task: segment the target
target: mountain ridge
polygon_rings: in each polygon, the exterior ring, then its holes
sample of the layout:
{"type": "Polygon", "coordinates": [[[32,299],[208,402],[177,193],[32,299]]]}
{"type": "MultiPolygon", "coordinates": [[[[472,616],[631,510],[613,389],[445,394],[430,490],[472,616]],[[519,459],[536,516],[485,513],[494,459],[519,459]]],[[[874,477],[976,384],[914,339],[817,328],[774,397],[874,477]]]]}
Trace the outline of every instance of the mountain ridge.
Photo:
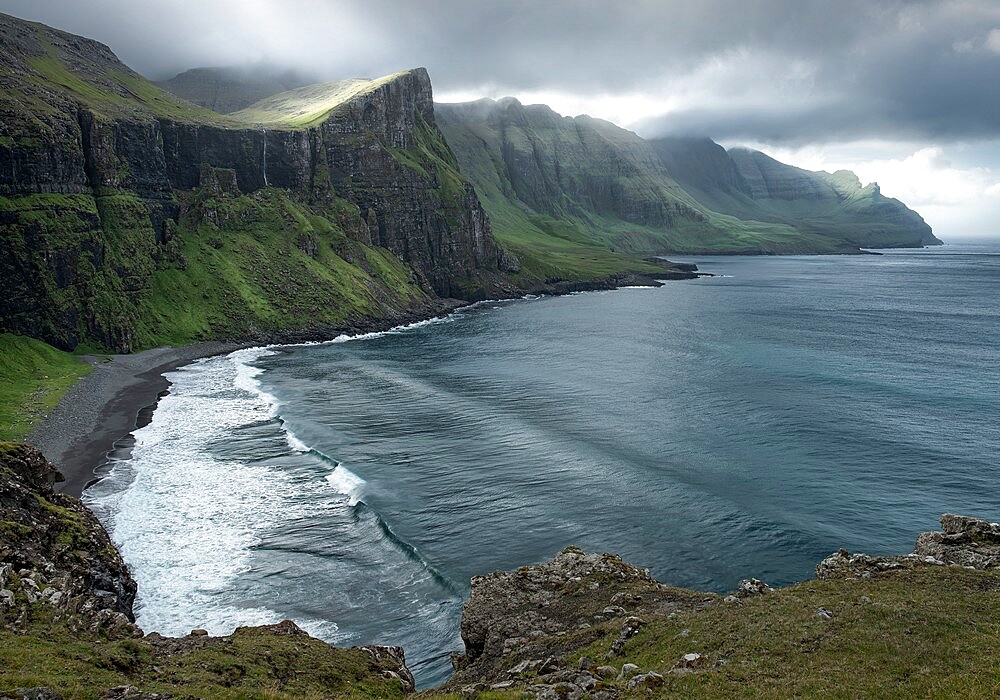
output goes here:
{"type": "Polygon", "coordinates": [[[422,68],[397,73],[346,101],[314,123],[269,129],[208,111],[167,94],[123,65],[106,45],[2,14],[0,18],[0,106],[4,127],[0,140],[0,218],[5,227],[6,258],[0,265],[0,328],[71,350],[81,344],[125,351],[162,342],[244,338],[295,328],[326,334],[370,318],[409,317],[436,296],[480,297],[502,284],[516,261],[496,246],[487,217],[435,125],[430,79],[422,68]],[[297,295],[283,294],[291,279],[297,295]]]}
{"type": "Polygon", "coordinates": [[[476,185],[493,219],[503,218],[497,192],[514,199],[531,211],[570,220],[585,235],[600,240],[603,233],[631,225],[645,227],[603,237],[606,244],[630,246],[634,252],[694,252],[823,253],[856,251],[861,247],[906,247],[940,243],[923,220],[897,200],[883,197],[877,187],[862,188],[855,175],[814,173],[780,163],[766,154],[741,148],[728,151],[708,139],[645,139],[612,123],[588,116],[562,117],[544,105],[523,105],[513,97],[437,106],[442,128],[464,171],[476,185]],[[614,207],[580,195],[574,181],[581,169],[596,189],[618,193],[614,207]],[[634,215],[658,207],[675,206],[678,217],[658,219],[634,215]],[[575,204],[567,210],[552,204],[568,200],[575,204]],[[622,187],[622,178],[647,187],[622,187]],[[612,148],[594,149],[594,143],[602,141],[612,148]],[[577,169],[567,178],[566,167],[577,169]],[[576,150],[566,147],[575,138],[576,150]],[[547,179],[532,175],[547,172],[547,179]]]}
{"type": "Polygon", "coordinates": [[[529,268],[554,273],[543,259],[571,243],[642,256],[651,253],[828,253],[857,252],[859,248],[934,245],[939,242],[924,221],[898,201],[882,196],[880,190],[850,187],[835,174],[813,173],[781,163],[763,154],[752,156],[740,149],[728,151],[708,140],[679,138],[645,139],[610,122],[585,115],[564,117],[545,105],[523,105],[514,97],[437,105],[438,118],[463,171],[474,182],[505,247],[527,259],[529,268]],[[498,114],[507,119],[502,133],[486,138],[492,144],[484,151],[483,129],[499,123],[498,114]],[[566,142],[577,131],[581,153],[565,157],[566,142]],[[590,170],[608,169],[604,178],[580,171],[581,159],[591,158],[590,170]],[[702,163],[683,156],[691,150],[684,143],[710,145],[699,150],[702,163]],[[577,169],[568,182],[559,183],[556,170],[577,169]],[[489,163],[511,158],[498,167],[496,176],[487,172],[489,163]],[[613,142],[619,153],[610,155],[600,141],[613,142]],[[791,187],[798,197],[782,196],[781,186],[791,187]],[[561,134],[553,143],[540,133],[561,134]],[[508,138],[513,130],[521,130],[518,138],[508,138]],[[767,179],[760,171],[762,158],[767,179]]]}
{"type": "Polygon", "coordinates": [[[190,69],[164,80],[154,81],[157,86],[194,104],[222,114],[234,112],[245,108],[265,97],[315,82],[315,78],[294,70],[275,70],[265,66],[245,67],[235,66],[231,67],[201,67],[190,69]]]}
{"type": "Polygon", "coordinates": [[[922,218],[898,200],[885,197],[876,183],[862,184],[855,173],[844,169],[836,172],[810,171],[782,163],[760,151],[738,147],[727,150],[707,139],[675,138],[650,139],[660,155],[666,168],[691,195],[714,210],[735,216],[791,225],[807,232],[839,237],[849,244],[861,247],[917,247],[941,243],[922,218]],[[711,163],[709,170],[697,166],[711,163]]]}

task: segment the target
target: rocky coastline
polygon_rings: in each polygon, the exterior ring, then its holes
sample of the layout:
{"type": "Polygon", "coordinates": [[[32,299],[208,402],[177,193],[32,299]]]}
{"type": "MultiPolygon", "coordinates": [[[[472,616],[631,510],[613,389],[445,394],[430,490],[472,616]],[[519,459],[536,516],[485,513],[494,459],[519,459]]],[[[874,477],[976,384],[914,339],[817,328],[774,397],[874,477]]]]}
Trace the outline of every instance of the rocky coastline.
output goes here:
{"type": "MultiPolygon", "coordinates": [[[[443,687],[420,692],[420,697],[503,697],[520,698],[717,697],[738,692],[780,697],[828,691],[857,696],[874,687],[895,694],[977,696],[994,684],[988,641],[1000,622],[1000,523],[948,513],[941,518],[942,531],[921,534],[911,555],[881,557],[837,551],[816,566],[816,579],[777,590],[756,579],[743,580],[730,596],[673,588],[618,557],[567,547],[550,561],[473,578],[461,622],[464,651],[453,655],[455,674],[443,687]]],[[[241,629],[219,638],[195,627],[185,638],[146,634],[134,624],[135,583],[100,522],[77,498],[53,490],[63,476],[33,447],[0,442],[0,698],[125,698],[147,700],[181,697],[401,697],[416,690],[402,648],[381,646],[337,648],[312,638],[292,622],[241,629]]]]}

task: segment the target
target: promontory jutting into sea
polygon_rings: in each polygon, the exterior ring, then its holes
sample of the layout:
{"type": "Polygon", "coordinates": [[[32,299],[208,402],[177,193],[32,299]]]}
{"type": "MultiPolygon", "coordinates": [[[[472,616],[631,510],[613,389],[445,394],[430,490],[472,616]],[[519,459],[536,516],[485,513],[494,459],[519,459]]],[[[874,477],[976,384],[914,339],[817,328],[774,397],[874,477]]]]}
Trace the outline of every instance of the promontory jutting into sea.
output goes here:
{"type": "Polygon", "coordinates": [[[995,697],[1000,578],[1000,231],[999,98],[983,88],[1000,67],[1000,11],[984,0],[907,3],[548,3],[314,3],[187,6],[164,0],[155,11],[112,0],[99,9],[11,0],[0,29],[0,697],[70,699],[467,697],[604,699],[638,697],[995,697]]]}

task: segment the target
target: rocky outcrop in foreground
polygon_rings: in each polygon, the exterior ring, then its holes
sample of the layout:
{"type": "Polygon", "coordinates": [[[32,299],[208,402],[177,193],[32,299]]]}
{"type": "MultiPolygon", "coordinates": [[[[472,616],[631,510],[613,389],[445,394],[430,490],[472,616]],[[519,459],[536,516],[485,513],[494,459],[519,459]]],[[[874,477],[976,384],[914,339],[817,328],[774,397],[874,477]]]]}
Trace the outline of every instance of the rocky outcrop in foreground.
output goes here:
{"type": "Polygon", "coordinates": [[[197,628],[184,638],[168,638],[155,633],[145,635],[134,623],[135,582],[98,519],[74,497],[54,493],[52,487],[63,476],[33,447],[0,442],[0,697],[36,698],[95,697],[152,700],[175,697],[397,697],[414,690],[414,682],[400,647],[374,646],[339,649],[313,638],[290,621],[268,626],[239,628],[231,635],[216,638],[197,628]],[[47,687],[10,686],[13,679],[45,679],[47,687]]]}
{"type": "Polygon", "coordinates": [[[100,522],[78,499],[53,492],[53,485],[64,479],[38,451],[26,446],[0,443],[0,608],[7,623],[16,628],[26,628],[34,608],[41,606],[61,620],[69,621],[71,629],[120,637],[142,636],[133,623],[132,605],[136,594],[136,584],[100,522]]]}
{"type": "Polygon", "coordinates": [[[873,556],[865,554],[851,554],[843,548],[824,560],[816,568],[817,579],[860,578],[870,578],[881,572],[922,567],[951,565],[980,570],[1000,568],[1000,524],[972,517],[944,513],[940,519],[942,532],[926,532],[919,535],[913,554],[902,556],[873,556]]]}
{"type": "MultiPolygon", "coordinates": [[[[639,569],[610,554],[588,554],[572,546],[543,564],[476,577],[460,625],[466,653],[452,656],[456,672],[445,688],[471,698],[482,692],[510,691],[538,698],[611,698],[648,695],[689,697],[694,694],[716,697],[720,694],[679,684],[725,678],[741,645],[755,642],[748,637],[732,651],[710,653],[703,635],[710,629],[720,636],[733,635],[737,624],[747,626],[746,634],[760,634],[759,626],[790,625],[809,638],[807,627],[816,627],[822,636],[833,634],[823,627],[832,621],[845,626],[856,605],[875,607],[900,605],[897,587],[902,576],[905,604],[913,617],[921,594],[937,597],[932,588],[942,584],[963,604],[967,582],[957,570],[980,571],[1000,568],[1000,524],[949,514],[941,517],[943,531],[920,534],[912,555],[881,557],[838,551],[817,566],[817,581],[777,590],[754,578],[741,581],[733,593],[725,597],[672,588],[652,579],[647,570],[639,569]],[[817,588],[819,605],[810,603],[802,611],[785,608],[785,599],[809,587],[817,588]],[[666,644],[661,635],[664,628],[671,630],[666,644]],[[700,622],[702,629],[698,637],[693,630],[700,622]]],[[[971,585],[987,590],[1000,590],[1000,578],[972,575],[971,585]]],[[[781,638],[767,642],[775,648],[787,641],[781,638]]],[[[788,675],[796,659],[787,659],[785,671],[788,675]]],[[[772,647],[760,654],[788,653],[772,647]]],[[[900,642],[910,631],[899,628],[900,642]]],[[[790,691],[773,693],[779,696],[796,694],[790,691]]]]}
{"type": "Polygon", "coordinates": [[[604,635],[601,623],[613,622],[622,626],[621,638],[626,640],[644,624],[639,615],[665,615],[682,608],[701,606],[715,602],[716,596],[670,587],[655,581],[646,569],[639,569],[610,554],[588,554],[575,547],[568,547],[549,562],[512,571],[501,571],[473,578],[471,595],[463,613],[461,628],[466,653],[453,656],[456,673],[450,685],[470,683],[511,687],[524,672],[535,672],[546,678],[559,671],[558,678],[572,682],[580,673],[566,673],[556,656],[586,645],[604,635]]]}
{"type": "MultiPolygon", "coordinates": [[[[996,695],[996,631],[1000,626],[1000,523],[947,514],[941,518],[942,531],[920,535],[912,555],[874,556],[837,551],[818,565],[815,579],[777,590],[757,579],[742,580],[731,595],[723,596],[669,587],[612,554],[587,553],[571,546],[546,563],[475,577],[461,623],[465,652],[453,655],[455,674],[443,688],[420,693],[425,697],[527,697],[577,700],[628,697],[781,697],[800,696],[987,697],[996,695]]],[[[222,638],[197,629],[181,639],[143,633],[131,621],[135,584],[99,522],[75,499],[51,491],[59,473],[33,448],[0,442],[0,697],[31,698],[101,697],[158,700],[165,698],[387,698],[415,691],[400,647],[336,648],[311,637],[292,622],[240,629],[222,638]]]]}

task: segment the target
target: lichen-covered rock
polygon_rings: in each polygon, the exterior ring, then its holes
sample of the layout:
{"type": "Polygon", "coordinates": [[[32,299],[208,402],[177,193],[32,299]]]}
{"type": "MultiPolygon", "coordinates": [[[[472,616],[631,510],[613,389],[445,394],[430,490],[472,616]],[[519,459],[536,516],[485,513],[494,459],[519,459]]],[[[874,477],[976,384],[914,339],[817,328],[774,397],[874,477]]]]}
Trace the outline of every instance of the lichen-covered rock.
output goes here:
{"type": "Polygon", "coordinates": [[[931,565],[944,565],[941,561],[929,556],[925,557],[913,554],[902,556],[876,556],[860,553],[852,554],[845,549],[840,549],[819,563],[816,567],[815,571],[817,579],[871,578],[880,573],[887,571],[912,568],[931,565]]]}
{"type": "MultiPolygon", "coordinates": [[[[463,611],[461,631],[466,653],[453,656],[456,673],[449,685],[457,689],[478,682],[489,683],[552,673],[560,654],[582,647],[613,629],[619,630],[619,648],[634,636],[644,623],[637,615],[666,614],[674,610],[695,607],[716,600],[714,596],[668,587],[654,580],[646,569],[637,568],[610,554],[588,554],[576,547],[569,547],[548,562],[511,571],[501,571],[473,578],[470,597],[463,611]]],[[[580,672],[567,673],[567,682],[575,682],[572,677],[580,672]]]]}
{"type": "Polygon", "coordinates": [[[62,696],[49,688],[39,687],[33,688],[18,688],[12,691],[6,696],[18,700],[62,700],[62,696]]]}
{"type": "Polygon", "coordinates": [[[609,659],[622,654],[625,648],[626,643],[637,634],[642,627],[646,625],[645,621],[638,617],[630,616],[623,622],[621,630],[618,637],[612,644],[606,656],[609,659]]]}
{"type": "Polygon", "coordinates": [[[374,662],[383,668],[383,676],[400,681],[404,692],[413,692],[415,688],[415,680],[411,672],[406,665],[404,650],[398,646],[383,646],[376,645],[361,647],[360,649],[371,656],[374,662]]]}
{"type": "Polygon", "coordinates": [[[767,584],[755,578],[750,578],[739,581],[735,595],[738,598],[748,598],[772,592],[774,589],[767,584]]]}
{"type": "Polygon", "coordinates": [[[0,615],[7,624],[17,625],[25,611],[38,603],[71,620],[78,627],[113,636],[141,636],[141,631],[133,625],[132,607],[137,587],[119,554],[98,519],[75,498],[53,492],[52,485],[63,478],[36,448],[0,442],[0,588],[8,592],[1,597],[0,615]]]}
{"type": "Polygon", "coordinates": [[[1000,567],[1000,524],[972,517],[944,514],[940,519],[943,531],[922,533],[918,537],[914,553],[922,556],[931,557],[942,562],[980,569],[996,568],[1000,567]]]}
{"type": "Polygon", "coordinates": [[[853,578],[870,578],[882,572],[899,569],[909,569],[926,566],[955,565],[978,569],[1000,568],[1000,524],[977,518],[950,514],[943,514],[940,519],[942,532],[925,532],[918,536],[914,552],[904,556],[875,556],[864,554],[851,554],[842,548],[821,562],[816,566],[816,576],[820,579],[853,578]]]}

